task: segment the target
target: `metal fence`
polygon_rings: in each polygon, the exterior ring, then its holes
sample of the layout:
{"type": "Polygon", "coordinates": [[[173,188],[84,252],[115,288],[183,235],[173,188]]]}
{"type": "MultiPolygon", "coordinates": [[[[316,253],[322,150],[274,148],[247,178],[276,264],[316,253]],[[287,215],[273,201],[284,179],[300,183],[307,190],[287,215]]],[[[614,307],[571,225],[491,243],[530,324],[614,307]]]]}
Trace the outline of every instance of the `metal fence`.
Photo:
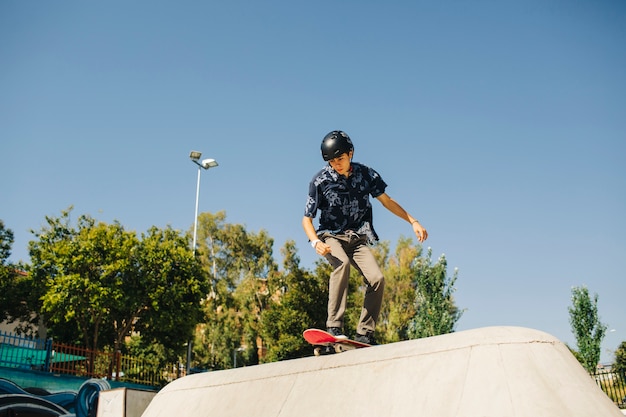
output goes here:
{"type": "Polygon", "coordinates": [[[25,369],[32,369],[48,371],[51,357],[51,340],[35,339],[22,337],[11,333],[7,333],[0,331],[0,366],[25,369]]]}
{"type": "Polygon", "coordinates": [[[609,370],[600,370],[593,376],[596,382],[600,387],[619,408],[626,409],[626,375],[622,373],[613,372],[609,370]]]}
{"type": "Polygon", "coordinates": [[[46,340],[26,337],[11,333],[0,331],[0,367],[25,369],[91,378],[105,378],[109,380],[145,385],[153,387],[161,387],[175,379],[185,375],[185,366],[178,364],[164,365],[154,361],[121,354],[121,352],[110,352],[87,349],[83,347],[55,342],[51,339],[46,340]]]}

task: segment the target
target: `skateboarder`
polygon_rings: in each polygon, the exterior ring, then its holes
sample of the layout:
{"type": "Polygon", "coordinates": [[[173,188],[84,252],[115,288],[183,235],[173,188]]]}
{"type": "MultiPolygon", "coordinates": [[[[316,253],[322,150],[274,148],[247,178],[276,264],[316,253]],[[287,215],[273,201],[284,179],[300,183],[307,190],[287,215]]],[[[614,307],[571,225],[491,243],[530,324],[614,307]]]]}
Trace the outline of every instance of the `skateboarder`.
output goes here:
{"type": "Polygon", "coordinates": [[[362,275],[367,288],[359,322],[357,326],[355,340],[369,344],[376,344],[374,336],[375,328],[383,299],[384,277],[368,245],[376,242],[378,238],[372,223],[372,207],[369,196],[378,199],[384,207],[410,224],[419,242],[423,242],[428,236],[426,229],[399,204],[385,193],[387,185],[375,170],[362,164],[352,161],[354,149],[351,139],[344,131],[332,131],[324,137],[321,146],[322,158],[329,163],[314,176],[309,185],[308,197],[302,224],[306,234],[317,254],[336,258],[341,262],[333,263],[334,269],[330,276],[329,287],[328,313],[326,326],[329,333],[344,338],[343,319],[346,307],[348,284],[351,264],[355,266],[362,275]],[[312,222],[320,211],[319,226],[317,231],[312,222]]]}

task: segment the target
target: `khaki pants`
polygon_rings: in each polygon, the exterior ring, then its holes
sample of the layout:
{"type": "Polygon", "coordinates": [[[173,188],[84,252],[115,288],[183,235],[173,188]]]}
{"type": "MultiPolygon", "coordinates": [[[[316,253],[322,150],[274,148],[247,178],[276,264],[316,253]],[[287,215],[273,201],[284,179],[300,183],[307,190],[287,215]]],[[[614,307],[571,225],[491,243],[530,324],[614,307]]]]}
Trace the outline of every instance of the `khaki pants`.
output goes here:
{"type": "Polygon", "coordinates": [[[362,275],[367,287],[359,322],[356,329],[359,334],[365,334],[369,332],[374,332],[377,320],[380,312],[383,299],[384,283],[384,277],[371,250],[367,245],[366,238],[353,233],[333,235],[324,232],[320,238],[331,247],[331,254],[343,263],[330,274],[327,327],[338,327],[343,329],[343,318],[345,313],[350,272],[350,265],[356,267],[362,275]]]}

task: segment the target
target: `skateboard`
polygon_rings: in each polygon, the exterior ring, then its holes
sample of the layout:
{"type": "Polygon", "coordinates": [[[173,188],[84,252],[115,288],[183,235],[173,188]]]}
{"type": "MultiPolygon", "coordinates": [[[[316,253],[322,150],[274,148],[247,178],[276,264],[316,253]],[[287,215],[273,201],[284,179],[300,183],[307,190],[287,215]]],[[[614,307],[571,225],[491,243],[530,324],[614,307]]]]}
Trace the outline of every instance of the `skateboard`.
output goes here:
{"type": "Polygon", "coordinates": [[[318,329],[308,329],[303,332],[303,336],[307,342],[314,346],[314,355],[317,356],[324,354],[324,347],[332,347],[336,353],[339,353],[360,348],[369,347],[372,345],[349,339],[337,338],[328,332],[318,329]]]}

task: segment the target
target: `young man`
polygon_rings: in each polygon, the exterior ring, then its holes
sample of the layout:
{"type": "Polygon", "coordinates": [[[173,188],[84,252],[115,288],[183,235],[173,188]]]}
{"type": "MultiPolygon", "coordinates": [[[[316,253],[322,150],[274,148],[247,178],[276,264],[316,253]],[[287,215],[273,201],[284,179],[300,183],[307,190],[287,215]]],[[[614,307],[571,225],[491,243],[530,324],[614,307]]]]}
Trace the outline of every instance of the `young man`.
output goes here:
{"type": "Polygon", "coordinates": [[[309,191],[302,223],[304,230],[316,253],[327,258],[335,268],[330,275],[327,326],[327,330],[334,335],[343,338],[343,319],[346,307],[348,284],[351,264],[355,266],[363,276],[367,288],[355,339],[363,343],[375,344],[374,332],[383,299],[384,277],[368,245],[378,240],[372,221],[372,208],[369,196],[378,199],[384,207],[399,217],[409,222],[419,242],[423,242],[428,236],[426,229],[394,200],[385,193],[387,185],[376,171],[362,164],[352,161],[354,150],[352,142],[348,135],[341,131],[332,131],[325,136],[321,145],[322,158],[330,163],[315,175],[309,185],[309,191]],[[316,230],[312,222],[320,211],[319,228],[316,230]]]}

